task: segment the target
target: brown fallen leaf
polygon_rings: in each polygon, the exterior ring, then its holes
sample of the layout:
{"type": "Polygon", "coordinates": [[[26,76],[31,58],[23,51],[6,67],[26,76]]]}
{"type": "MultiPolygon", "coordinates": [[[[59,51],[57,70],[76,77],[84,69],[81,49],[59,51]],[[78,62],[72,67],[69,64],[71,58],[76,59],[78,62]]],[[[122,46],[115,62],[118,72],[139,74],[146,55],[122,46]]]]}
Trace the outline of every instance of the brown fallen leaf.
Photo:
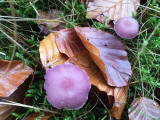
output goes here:
{"type": "Polygon", "coordinates": [[[108,95],[113,95],[113,88],[109,86],[106,84],[104,79],[103,76],[100,71],[92,60],[89,54],[89,53],[84,47],[81,41],[77,35],[76,34],[75,30],[71,29],[65,29],[58,32],[56,38],[56,42],[58,46],[59,51],[65,54],[69,57],[70,57],[67,62],[69,62],[78,66],[86,71],[90,78],[91,83],[95,86],[101,91],[107,92],[108,95]]]}
{"type": "Polygon", "coordinates": [[[92,60],[90,56],[88,51],[86,50],[82,51],[79,53],[80,54],[72,58],[69,58],[67,62],[69,62],[78,66],[86,71],[90,79],[90,81],[92,84],[93,85],[99,89],[99,90],[107,93],[107,95],[109,95],[113,96],[113,90],[114,88],[106,84],[105,80],[104,80],[103,76],[98,68],[92,60]]]}
{"type": "Polygon", "coordinates": [[[128,60],[127,53],[125,50],[125,46],[121,43],[121,41],[116,38],[116,37],[109,33],[98,30],[94,28],[84,27],[76,27],[75,29],[83,44],[86,47],[90,54],[93,60],[101,70],[108,85],[112,86],[119,87],[127,86],[128,80],[129,80],[132,73],[131,68],[131,66],[128,60]]]}
{"type": "Polygon", "coordinates": [[[90,18],[94,18],[101,22],[105,22],[105,19],[107,19],[107,21],[114,20],[116,21],[117,20],[121,17],[132,17],[133,12],[135,15],[137,10],[140,4],[140,0],[82,0],[82,3],[85,3],[87,8],[87,16],[85,17],[90,18]]]}
{"type": "Polygon", "coordinates": [[[40,42],[40,49],[39,47],[40,57],[41,61],[44,67],[47,69],[51,66],[52,66],[64,63],[67,59],[67,58],[62,55],[59,51],[55,42],[56,36],[55,38],[55,33],[50,33],[47,37],[40,42]]]}
{"type": "Polygon", "coordinates": [[[73,29],[67,28],[69,29],[64,29],[59,31],[59,32],[56,33],[56,43],[58,48],[60,52],[65,54],[69,57],[72,57],[76,55],[81,51],[85,48],[84,47],[76,33],[73,29]]]}
{"type": "Polygon", "coordinates": [[[17,109],[16,108],[11,106],[5,105],[0,105],[0,120],[6,120],[11,114],[13,112],[17,109]]]}
{"type": "MultiPolygon", "coordinates": [[[[79,43],[80,44],[79,47],[81,46],[81,43],[80,39],[76,38],[75,31],[72,29],[65,29],[67,30],[63,30],[59,31],[61,32],[65,32],[63,36],[63,33],[62,33],[59,35],[59,39],[58,44],[61,45],[60,50],[61,51],[70,57],[67,62],[69,62],[78,66],[86,71],[88,75],[93,86],[97,87],[99,90],[104,92],[107,93],[108,96],[114,96],[114,101],[113,99],[109,99],[110,104],[111,103],[114,103],[112,108],[110,112],[111,116],[115,117],[116,119],[120,119],[121,116],[127,99],[128,93],[128,85],[127,87],[117,88],[109,86],[104,79],[104,78],[98,67],[95,64],[90,56],[88,51],[85,48],[81,49],[77,49],[77,43],[79,43]],[[74,37],[69,37],[72,35],[74,35],[74,37]],[[77,54],[72,54],[74,53],[76,53],[77,54]],[[65,40],[65,45],[64,43],[65,40]],[[71,52],[74,51],[76,52],[71,52]],[[72,58],[71,56],[72,55],[72,58]]],[[[57,42],[57,39],[56,40],[57,42]]]]}
{"type": "Polygon", "coordinates": [[[57,30],[65,28],[63,27],[65,26],[61,23],[60,22],[59,18],[58,17],[58,12],[62,12],[63,11],[59,11],[55,9],[52,9],[47,12],[41,10],[39,13],[38,20],[37,22],[40,24],[40,30],[42,31],[39,31],[44,33],[45,34],[49,34],[47,33],[52,32],[52,30],[57,30]]]}
{"type": "MultiPolygon", "coordinates": [[[[4,102],[6,100],[17,102],[20,102],[24,99],[25,93],[29,86],[29,84],[31,80],[29,79],[27,79],[23,84],[19,86],[17,90],[8,97],[3,98],[5,97],[0,97],[0,102],[4,102]]],[[[17,107],[6,105],[1,105],[0,103],[0,120],[6,120],[11,114],[13,112],[17,109],[17,107]]]]}
{"type": "MultiPolygon", "coordinates": [[[[110,103],[114,103],[114,105],[110,112],[112,116],[116,118],[120,118],[124,108],[126,102],[128,89],[125,88],[127,87],[117,88],[113,87],[108,85],[105,80],[101,72],[94,62],[93,61],[88,50],[84,48],[82,49],[77,49],[77,43],[79,44],[78,48],[79,47],[81,46],[81,42],[80,39],[76,38],[77,37],[74,32],[76,32],[72,29],[64,29],[66,30],[62,30],[59,32],[59,36],[57,37],[56,42],[57,44],[57,40],[60,47],[56,48],[58,47],[55,46],[56,50],[53,49],[53,47],[46,47],[48,50],[44,52],[45,57],[43,58],[48,59],[44,61],[53,61],[53,59],[50,59],[47,57],[49,53],[47,52],[51,52],[52,54],[51,53],[52,58],[56,59],[59,55],[60,54],[59,52],[60,51],[70,57],[68,60],[66,59],[63,61],[67,60],[67,62],[69,62],[78,66],[86,71],[90,78],[91,83],[101,91],[105,92],[109,96],[114,96],[115,101],[112,100],[114,99],[109,99],[110,101],[110,103]],[[73,36],[75,37],[71,37],[71,34],[75,35],[73,36]],[[119,113],[115,115],[115,111],[119,113]],[[61,31],[66,32],[64,33],[60,33],[61,31]],[[55,54],[53,54],[53,52],[54,50],[55,54]],[[58,48],[59,48],[59,50],[58,52],[58,48]],[[59,39],[59,42],[58,40],[59,39]]],[[[50,33],[50,35],[48,37],[47,35],[47,40],[45,40],[45,44],[49,44],[49,46],[54,45],[55,45],[55,42],[54,43],[48,42],[47,41],[53,40],[50,33]]],[[[61,64],[64,62],[56,64],[61,64]]],[[[94,49],[92,49],[93,51],[94,53],[94,49]]],[[[39,53],[42,54],[42,52],[39,53]]],[[[55,67],[53,66],[52,66],[50,67],[55,67]]]]}
{"type": "Polygon", "coordinates": [[[114,103],[112,109],[110,111],[111,116],[117,118],[115,119],[120,119],[123,112],[123,110],[125,106],[128,94],[128,86],[127,86],[120,88],[110,87],[112,86],[107,85],[105,81],[103,76],[100,71],[92,60],[88,52],[84,50],[83,52],[79,53],[79,55],[69,59],[67,62],[69,62],[78,66],[86,71],[88,75],[93,86],[97,87],[99,90],[104,92],[107,93],[108,96],[114,96],[114,102],[113,99],[109,100],[110,103],[114,103]]]}
{"type": "Polygon", "coordinates": [[[126,104],[127,99],[128,95],[128,93],[129,85],[124,87],[118,88],[114,88],[114,103],[111,110],[110,111],[110,115],[117,119],[120,119],[126,104]]]}
{"type": "Polygon", "coordinates": [[[132,120],[160,120],[160,105],[158,103],[151,99],[146,97],[141,97],[134,99],[132,103],[130,108],[128,110],[129,119],[132,120]]]}
{"type": "Polygon", "coordinates": [[[15,61],[10,61],[2,60],[0,57],[0,97],[7,97],[11,95],[25,80],[33,71],[31,68],[27,66],[25,67],[23,62],[22,61],[14,60],[15,61]],[[10,65],[8,69],[8,67],[9,63],[10,65]]]}

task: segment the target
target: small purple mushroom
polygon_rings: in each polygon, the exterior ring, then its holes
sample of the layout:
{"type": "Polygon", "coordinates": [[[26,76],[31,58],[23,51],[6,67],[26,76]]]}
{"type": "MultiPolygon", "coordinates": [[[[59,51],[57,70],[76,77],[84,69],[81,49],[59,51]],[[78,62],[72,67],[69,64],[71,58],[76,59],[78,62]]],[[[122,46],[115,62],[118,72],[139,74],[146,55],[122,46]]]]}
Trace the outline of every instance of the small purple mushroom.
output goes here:
{"type": "Polygon", "coordinates": [[[69,63],[65,63],[65,64],[58,65],[53,68],[46,71],[44,87],[46,91],[47,96],[47,100],[55,107],[59,109],[65,108],[71,110],[75,109],[79,109],[83,107],[83,106],[86,102],[88,98],[88,94],[90,90],[91,86],[91,84],[89,80],[89,78],[86,72],[75,65],[69,63]]]}
{"type": "Polygon", "coordinates": [[[136,19],[135,19],[131,17],[123,17],[119,19],[118,19],[115,24],[114,27],[114,29],[118,36],[120,36],[122,38],[130,39],[134,38],[138,35],[139,29],[139,25],[136,19]]]}

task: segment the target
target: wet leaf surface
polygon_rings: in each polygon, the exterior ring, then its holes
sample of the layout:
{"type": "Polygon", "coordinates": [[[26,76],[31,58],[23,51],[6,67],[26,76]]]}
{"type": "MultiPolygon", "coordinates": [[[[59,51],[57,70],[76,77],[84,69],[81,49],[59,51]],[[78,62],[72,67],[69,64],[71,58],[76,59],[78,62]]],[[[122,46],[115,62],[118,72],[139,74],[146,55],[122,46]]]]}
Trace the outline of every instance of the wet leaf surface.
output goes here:
{"type": "Polygon", "coordinates": [[[111,116],[112,116],[117,119],[120,119],[126,104],[127,99],[128,95],[128,90],[129,86],[124,86],[126,87],[118,88],[114,88],[114,103],[111,110],[110,111],[111,116]]]}
{"type": "Polygon", "coordinates": [[[92,60],[88,52],[89,51],[82,51],[79,55],[74,57],[75,58],[68,58],[70,59],[66,62],[69,62],[76,65],[85,70],[90,78],[90,82],[91,82],[93,86],[97,87],[99,90],[104,92],[107,93],[108,96],[112,96],[114,97],[114,101],[113,99],[109,99],[109,102],[114,104],[111,110],[110,111],[111,116],[117,119],[120,119],[124,109],[126,102],[128,94],[128,86],[120,88],[110,87],[112,86],[107,85],[107,84],[102,74],[99,69],[92,60]]]}
{"type": "Polygon", "coordinates": [[[90,56],[88,51],[86,50],[82,44],[81,40],[80,40],[75,31],[76,30],[70,29],[65,29],[58,32],[56,38],[56,42],[58,46],[59,51],[67,55],[70,58],[66,61],[78,66],[86,71],[90,78],[90,82],[95,86],[101,91],[107,92],[109,95],[113,95],[113,88],[107,85],[102,74],[99,69],[95,64],[90,56]]]}
{"type": "Polygon", "coordinates": [[[52,66],[64,63],[67,59],[67,58],[62,55],[59,51],[56,44],[55,40],[56,36],[55,38],[55,33],[50,33],[47,37],[40,42],[40,49],[39,47],[40,57],[41,61],[44,67],[47,69],[51,66],[52,66]]]}
{"type": "Polygon", "coordinates": [[[84,50],[83,52],[82,50],[80,54],[79,52],[79,55],[72,58],[68,58],[70,59],[66,62],[69,62],[78,66],[86,71],[90,79],[90,82],[101,91],[105,92],[109,95],[113,96],[113,90],[114,88],[106,84],[106,81],[105,81],[103,76],[99,69],[92,60],[90,56],[88,51],[84,50]]]}
{"type": "MultiPolygon", "coordinates": [[[[18,86],[18,89],[8,97],[3,98],[5,97],[0,97],[0,102],[5,102],[5,100],[13,101],[15,102],[19,102],[23,101],[25,94],[26,90],[29,88],[29,84],[31,80],[29,79],[27,79],[22,85],[21,84],[19,88],[18,86]]],[[[11,117],[11,113],[15,111],[17,108],[17,107],[6,105],[1,105],[0,103],[0,120],[7,120],[5,119],[10,120],[8,117],[11,117]]]]}
{"type": "MultiPolygon", "coordinates": [[[[81,46],[80,39],[76,39],[75,37],[68,37],[72,34],[65,34],[66,36],[64,37],[65,41],[65,44],[58,43],[62,46],[61,48],[63,48],[63,44],[68,46],[65,48],[71,48],[72,46],[72,51],[76,51],[76,54],[71,55],[74,57],[70,57],[67,62],[69,62],[78,66],[86,71],[90,79],[90,82],[101,91],[105,92],[109,96],[114,96],[114,101],[113,99],[109,99],[109,102],[114,104],[111,110],[110,111],[111,116],[116,117],[114,118],[120,119],[121,116],[123,112],[123,110],[125,106],[128,94],[128,86],[119,88],[112,87],[108,85],[107,84],[100,70],[93,61],[91,57],[90,56],[89,51],[83,48],[84,49],[77,49],[77,44],[75,44],[75,40],[79,40],[76,42],[79,43],[81,46]]],[[[67,50],[63,49],[62,50],[64,51],[61,51],[69,56],[67,50]]],[[[74,35],[75,30],[74,32],[73,29],[71,33],[74,35]]],[[[74,52],[69,52],[69,54],[72,53],[74,52]]],[[[70,29],[69,29],[70,31],[72,30],[70,29]]],[[[64,29],[63,31],[65,31],[64,29]]],[[[77,35],[76,37],[78,37],[77,35]]]]}
{"type": "Polygon", "coordinates": [[[129,119],[132,120],[160,120],[160,108],[159,104],[155,101],[149,98],[144,97],[140,97],[135,99],[134,99],[132,103],[130,108],[128,110],[129,119]]]}
{"type": "Polygon", "coordinates": [[[0,105],[0,120],[4,120],[10,116],[12,112],[13,112],[17,109],[16,108],[11,106],[5,105],[0,105]]]}
{"type": "Polygon", "coordinates": [[[56,33],[56,43],[58,48],[60,52],[65,54],[69,57],[72,57],[76,55],[82,50],[84,49],[84,47],[76,33],[73,29],[67,28],[69,29],[64,29],[59,31],[59,32],[56,33]]]}
{"type": "Polygon", "coordinates": [[[109,33],[98,30],[94,28],[84,27],[76,27],[75,29],[83,44],[86,47],[90,54],[93,60],[103,73],[104,77],[107,82],[108,85],[117,87],[121,87],[126,86],[129,80],[132,73],[131,68],[131,66],[128,60],[127,52],[125,51],[125,47],[121,42],[121,41],[116,38],[116,37],[109,33]]]}
{"type": "MultiPolygon", "coordinates": [[[[70,58],[63,60],[65,61],[76,65],[85,70],[90,78],[90,82],[101,91],[105,92],[108,96],[112,96],[115,98],[113,99],[109,99],[109,103],[113,103],[113,107],[110,111],[111,116],[112,116],[118,119],[120,118],[123,112],[123,110],[125,106],[128,94],[128,86],[119,88],[108,85],[106,80],[105,80],[103,75],[101,71],[97,66],[95,63],[94,58],[91,53],[95,54],[99,57],[97,54],[100,54],[97,52],[98,50],[96,47],[89,43],[90,44],[87,43],[90,49],[88,51],[88,46],[86,46],[85,45],[86,45],[85,41],[82,40],[81,34],[76,35],[76,34],[75,30],[71,29],[65,29],[56,33],[56,42],[58,47],[54,46],[56,48],[54,51],[53,47],[48,47],[54,44],[55,46],[55,41],[53,43],[49,42],[46,42],[47,41],[53,40],[53,38],[55,39],[55,36],[52,38],[51,35],[47,36],[45,40],[46,45],[49,45],[45,48],[49,49],[44,52],[44,54],[46,59],[48,59],[44,61],[53,61],[57,59],[61,53],[65,54],[70,58]],[[80,36],[81,39],[77,38],[80,36]],[[81,42],[83,42],[84,46],[82,44],[81,42]],[[50,56],[50,58],[48,57],[46,56],[50,56]]],[[[124,59],[126,63],[130,65],[127,58],[126,53],[124,50],[124,45],[112,35],[111,34],[100,31],[95,30],[93,33],[93,31],[89,31],[86,27],[83,32],[91,34],[92,37],[88,39],[97,40],[96,36],[97,37],[99,37],[98,40],[101,41],[97,44],[102,45],[99,43],[103,43],[106,39],[107,40],[109,41],[107,43],[110,50],[109,52],[108,52],[104,50],[104,52],[108,53],[110,55],[114,55],[110,57],[113,59],[108,59],[110,60],[110,64],[114,67],[118,66],[119,67],[115,70],[119,69],[123,72],[124,67],[128,74],[128,68],[127,68],[120,65],[118,64],[123,63],[123,59],[124,59]],[[118,59],[122,60],[122,62],[116,62],[120,60],[118,59]],[[125,54],[120,54],[121,52],[125,54]],[[111,50],[112,50],[114,51],[112,53],[111,50]],[[113,60],[113,64],[112,62],[111,60],[113,60]]],[[[105,48],[100,48],[98,49],[102,50],[105,48]]],[[[61,64],[63,63],[59,63],[57,64],[61,64]]],[[[42,52],[39,53],[42,54],[42,52]]],[[[50,66],[53,67],[55,66],[50,66]]]]}
{"type": "Polygon", "coordinates": [[[28,77],[33,71],[30,67],[26,66],[23,65],[25,64],[21,61],[16,60],[12,61],[8,61],[0,59],[0,97],[7,97],[11,95],[28,77]]]}

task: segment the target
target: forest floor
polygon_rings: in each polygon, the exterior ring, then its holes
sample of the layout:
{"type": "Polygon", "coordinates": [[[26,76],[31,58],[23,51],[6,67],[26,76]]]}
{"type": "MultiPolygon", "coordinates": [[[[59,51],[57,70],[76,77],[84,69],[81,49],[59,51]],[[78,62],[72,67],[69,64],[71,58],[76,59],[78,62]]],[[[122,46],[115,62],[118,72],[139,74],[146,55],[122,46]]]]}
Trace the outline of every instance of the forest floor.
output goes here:
{"type": "MultiPolygon", "coordinates": [[[[36,107],[43,109],[42,111],[29,107],[20,112],[13,112],[12,114],[15,120],[22,120],[26,118],[30,113],[35,112],[38,114],[37,120],[49,114],[44,110],[53,110],[52,106],[47,102],[46,95],[44,88],[43,89],[45,71],[41,64],[39,53],[39,44],[42,39],[46,37],[40,30],[40,26],[37,21],[37,17],[40,10],[47,11],[51,9],[55,9],[63,11],[63,13],[58,15],[61,21],[65,24],[65,28],[73,28],[73,26],[90,26],[95,27],[104,31],[109,29],[107,25],[91,20],[93,19],[87,20],[86,17],[86,10],[83,4],[79,0],[75,0],[69,3],[68,0],[32,0],[6,1],[0,0],[0,57],[5,60],[22,60],[27,65],[34,69],[34,81],[30,88],[25,96],[32,98],[31,106],[36,107]],[[15,45],[15,41],[17,42],[19,46],[15,45]],[[6,34],[10,36],[11,37],[7,37],[6,34]],[[22,50],[23,47],[26,51],[22,50]]],[[[141,3],[141,5],[137,11],[137,15],[133,17],[136,18],[140,25],[140,30],[138,35],[136,38],[128,40],[126,39],[121,39],[126,45],[126,50],[128,53],[128,58],[132,66],[133,74],[130,81],[130,85],[128,98],[126,106],[123,115],[123,120],[128,120],[128,109],[133,100],[138,97],[148,97],[160,103],[160,25],[160,5],[159,7],[160,2],[157,0],[148,0],[141,3]]],[[[103,94],[101,92],[97,98],[97,94],[94,91],[91,91],[88,102],[82,109],[78,110],[74,110],[70,111],[65,109],[61,110],[62,115],[52,114],[51,120],[71,120],[75,119],[88,120],[102,120],[109,119],[108,109],[101,102],[105,102],[103,94]]]]}

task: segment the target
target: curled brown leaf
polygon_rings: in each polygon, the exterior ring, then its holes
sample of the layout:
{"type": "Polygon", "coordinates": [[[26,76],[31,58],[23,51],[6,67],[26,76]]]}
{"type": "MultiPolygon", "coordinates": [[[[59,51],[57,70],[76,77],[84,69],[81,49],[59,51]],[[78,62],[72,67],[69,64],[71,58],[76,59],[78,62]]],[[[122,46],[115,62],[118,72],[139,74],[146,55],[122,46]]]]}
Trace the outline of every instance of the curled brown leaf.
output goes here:
{"type": "Polygon", "coordinates": [[[128,95],[128,91],[129,85],[124,87],[118,88],[114,88],[114,103],[111,110],[110,111],[111,116],[112,116],[117,119],[120,119],[126,104],[127,99],[128,95]]]}
{"type": "MultiPolygon", "coordinates": [[[[19,102],[23,101],[25,94],[25,93],[29,86],[29,84],[31,80],[29,79],[28,79],[19,87],[18,88],[18,89],[8,97],[0,97],[0,102],[6,102],[6,100],[17,102],[19,102]]],[[[0,120],[10,120],[11,114],[13,112],[18,108],[14,106],[4,105],[0,105],[0,120]]]]}
{"type": "Polygon", "coordinates": [[[11,95],[25,80],[33,71],[30,67],[26,66],[23,65],[25,64],[21,61],[16,60],[12,61],[10,61],[2,60],[0,57],[0,97],[7,97],[11,95]]]}
{"type": "MultiPolygon", "coordinates": [[[[93,62],[89,55],[88,51],[83,47],[81,42],[76,33],[73,29],[64,29],[66,30],[62,30],[58,33],[57,34],[56,43],[59,45],[58,49],[55,43],[55,33],[52,33],[48,35],[45,39],[41,41],[40,46],[40,50],[39,48],[41,60],[43,65],[46,66],[51,63],[57,60],[57,59],[61,60],[61,52],[71,57],[68,61],[69,62],[74,63],[72,64],[82,65],[81,67],[87,71],[90,75],[91,78],[95,78],[98,80],[93,81],[93,85],[99,86],[100,90],[105,92],[106,90],[106,85],[102,75],[101,74],[99,70],[93,62]],[[75,36],[71,38],[71,34],[75,36]],[[100,73],[98,74],[94,74],[98,72],[100,73]],[[66,33],[61,33],[61,32],[65,32],[66,33]],[[87,67],[88,66],[89,66],[91,67],[87,67]],[[88,70],[86,69],[88,68],[88,70]],[[80,48],[77,48],[78,47],[80,48]],[[99,84],[100,83],[102,84],[99,84]]],[[[66,59],[62,59],[62,63],[57,63],[60,64],[61,64],[66,61],[66,59]]],[[[111,91],[110,93],[112,93],[111,91]]]]}
{"type": "Polygon", "coordinates": [[[104,92],[107,93],[108,96],[112,96],[114,97],[114,101],[113,99],[109,99],[109,102],[112,103],[113,103],[112,109],[110,111],[111,116],[117,119],[120,119],[124,109],[126,102],[128,94],[128,86],[122,87],[121,88],[113,87],[109,86],[104,79],[104,78],[99,69],[92,60],[88,52],[89,51],[83,50],[85,51],[81,51],[78,56],[72,57],[74,58],[69,58],[67,62],[69,62],[78,66],[86,71],[90,79],[91,84],[99,89],[99,90],[104,92]]]}
{"type": "Polygon", "coordinates": [[[11,106],[5,105],[0,105],[0,120],[6,120],[6,118],[8,118],[11,114],[13,112],[17,109],[16,108],[11,106]]]}
{"type": "Polygon", "coordinates": [[[69,29],[64,29],[59,31],[59,32],[56,33],[56,43],[58,48],[60,52],[65,54],[69,57],[72,57],[76,55],[82,50],[84,49],[84,47],[76,33],[73,29],[67,28],[69,29]]]}
{"type": "Polygon", "coordinates": [[[64,63],[67,59],[67,58],[60,53],[58,49],[55,41],[56,37],[55,38],[55,33],[50,33],[47,37],[40,42],[40,49],[39,47],[40,57],[41,61],[44,67],[47,69],[51,66],[52,66],[64,63]]]}
{"type": "MultiPolygon", "coordinates": [[[[30,80],[25,81],[25,80],[33,71],[30,67],[26,66],[23,65],[25,64],[21,61],[16,60],[12,61],[2,60],[0,57],[0,102],[3,102],[4,99],[18,102],[22,100],[23,100],[25,92],[28,87],[28,81],[30,80]]],[[[12,112],[16,110],[16,107],[5,105],[0,105],[0,120],[4,120],[10,116],[12,112]]]]}
{"type": "MultiPolygon", "coordinates": [[[[88,44],[90,48],[88,51],[88,45],[87,47],[85,46],[85,42],[82,40],[83,43],[86,48],[84,48],[80,40],[76,34],[75,30],[71,29],[64,29],[66,30],[61,30],[58,34],[56,41],[56,44],[58,41],[59,47],[55,49],[58,50],[59,48],[59,51],[67,55],[70,58],[66,61],[76,65],[85,70],[90,78],[90,82],[101,91],[105,92],[108,96],[112,96],[114,97],[114,101],[113,99],[109,99],[110,101],[108,102],[113,103],[114,103],[112,108],[110,112],[112,116],[119,119],[120,118],[124,108],[126,102],[128,90],[128,87],[122,87],[120,88],[109,86],[105,80],[102,73],[95,63],[94,64],[94,60],[92,56],[90,56],[90,51],[91,51],[96,54],[98,53],[98,49],[93,46],[92,44],[88,44]],[[118,111],[118,114],[114,114],[117,113],[118,111]],[[60,32],[65,32],[63,33],[60,32]],[[73,36],[70,35],[75,35],[73,36]]],[[[85,29],[84,32],[90,33],[93,38],[93,40],[98,39],[95,37],[100,37],[99,39],[105,40],[107,37],[108,42],[110,46],[108,47],[114,48],[113,51],[119,49],[123,51],[125,53],[123,44],[118,40],[118,47],[117,44],[116,46],[117,42],[115,43],[114,44],[115,38],[113,35],[108,34],[106,35],[106,34],[102,32],[104,34],[99,34],[99,30],[97,34],[90,32],[87,27],[87,32],[85,29]],[[108,35],[110,39],[108,41],[108,35]]],[[[117,61],[113,59],[113,65],[116,66],[117,61]]],[[[52,54],[52,58],[53,56],[57,59],[56,55],[58,54],[52,54]]],[[[48,49],[51,47],[47,47],[48,50],[52,50],[53,53],[54,49],[48,49]]],[[[123,71],[123,67],[119,66],[121,71],[121,68],[123,71]]],[[[123,54],[122,53],[122,57],[120,57],[123,61],[123,54]]],[[[46,57],[48,53],[46,53],[45,51],[46,57]]],[[[107,52],[110,53],[111,53],[112,56],[112,52],[107,52]]],[[[121,56],[121,54],[119,55],[118,53],[119,56],[117,57],[121,56]]],[[[124,58],[127,58],[126,55],[124,58]]],[[[97,30],[94,31],[97,32],[97,30]]],[[[118,63],[117,67],[119,65],[118,63]]]]}
{"type": "Polygon", "coordinates": [[[84,27],[76,27],[75,29],[83,44],[86,47],[90,54],[94,62],[95,62],[102,72],[106,81],[107,81],[108,85],[112,86],[119,87],[127,86],[128,80],[129,80],[132,73],[131,68],[131,66],[128,60],[127,53],[124,46],[121,42],[121,41],[116,38],[116,37],[109,33],[98,30],[94,28],[84,27]]]}
{"type": "Polygon", "coordinates": [[[75,31],[76,30],[70,29],[65,29],[63,30],[62,30],[57,33],[56,40],[57,45],[60,52],[65,54],[70,58],[66,61],[78,66],[86,71],[90,78],[90,82],[100,90],[105,92],[109,95],[113,95],[113,87],[111,87],[107,85],[105,80],[104,80],[103,76],[100,71],[92,60],[89,54],[89,53],[84,47],[80,39],[77,35],[75,31]]]}
{"type": "MultiPolygon", "coordinates": [[[[93,86],[97,87],[99,90],[104,92],[107,93],[108,96],[112,96],[114,97],[114,101],[113,99],[109,99],[109,102],[114,104],[111,110],[110,111],[111,116],[115,117],[116,119],[120,119],[121,116],[123,112],[123,110],[125,106],[128,94],[128,86],[119,88],[108,86],[101,72],[94,62],[93,61],[89,54],[89,53],[85,48],[81,49],[77,49],[77,45],[80,44],[79,47],[81,46],[81,42],[80,39],[76,38],[75,37],[79,37],[75,35],[75,31],[71,29],[68,29],[66,33],[66,30],[63,30],[60,32],[64,31],[65,37],[64,35],[60,35],[61,40],[58,41],[61,46],[62,47],[59,47],[61,51],[70,57],[67,62],[69,62],[78,66],[86,71],[88,75],[93,86]],[[69,37],[73,34],[75,36],[73,37],[69,37]],[[65,39],[65,43],[64,45],[64,40],[62,39],[65,39]],[[71,46],[72,47],[72,51],[69,50],[71,50],[71,46]],[[73,51],[77,51],[75,52],[71,52],[73,51]],[[77,53],[75,54],[71,54],[73,53],[77,53]],[[63,49],[60,48],[65,48],[63,49]],[[71,56],[72,55],[72,58],[71,56]]],[[[62,32],[61,34],[63,34],[62,32]]]]}
{"type": "Polygon", "coordinates": [[[90,56],[88,51],[86,50],[82,51],[79,53],[80,54],[72,58],[68,58],[70,59],[66,62],[69,62],[78,66],[86,71],[90,79],[90,81],[92,84],[93,85],[99,89],[99,90],[107,93],[107,95],[109,95],[113,96],[113,90],[114,88],[106,84],[106,83],[103,76],[100,71],[92,60],[90,56]]]}

